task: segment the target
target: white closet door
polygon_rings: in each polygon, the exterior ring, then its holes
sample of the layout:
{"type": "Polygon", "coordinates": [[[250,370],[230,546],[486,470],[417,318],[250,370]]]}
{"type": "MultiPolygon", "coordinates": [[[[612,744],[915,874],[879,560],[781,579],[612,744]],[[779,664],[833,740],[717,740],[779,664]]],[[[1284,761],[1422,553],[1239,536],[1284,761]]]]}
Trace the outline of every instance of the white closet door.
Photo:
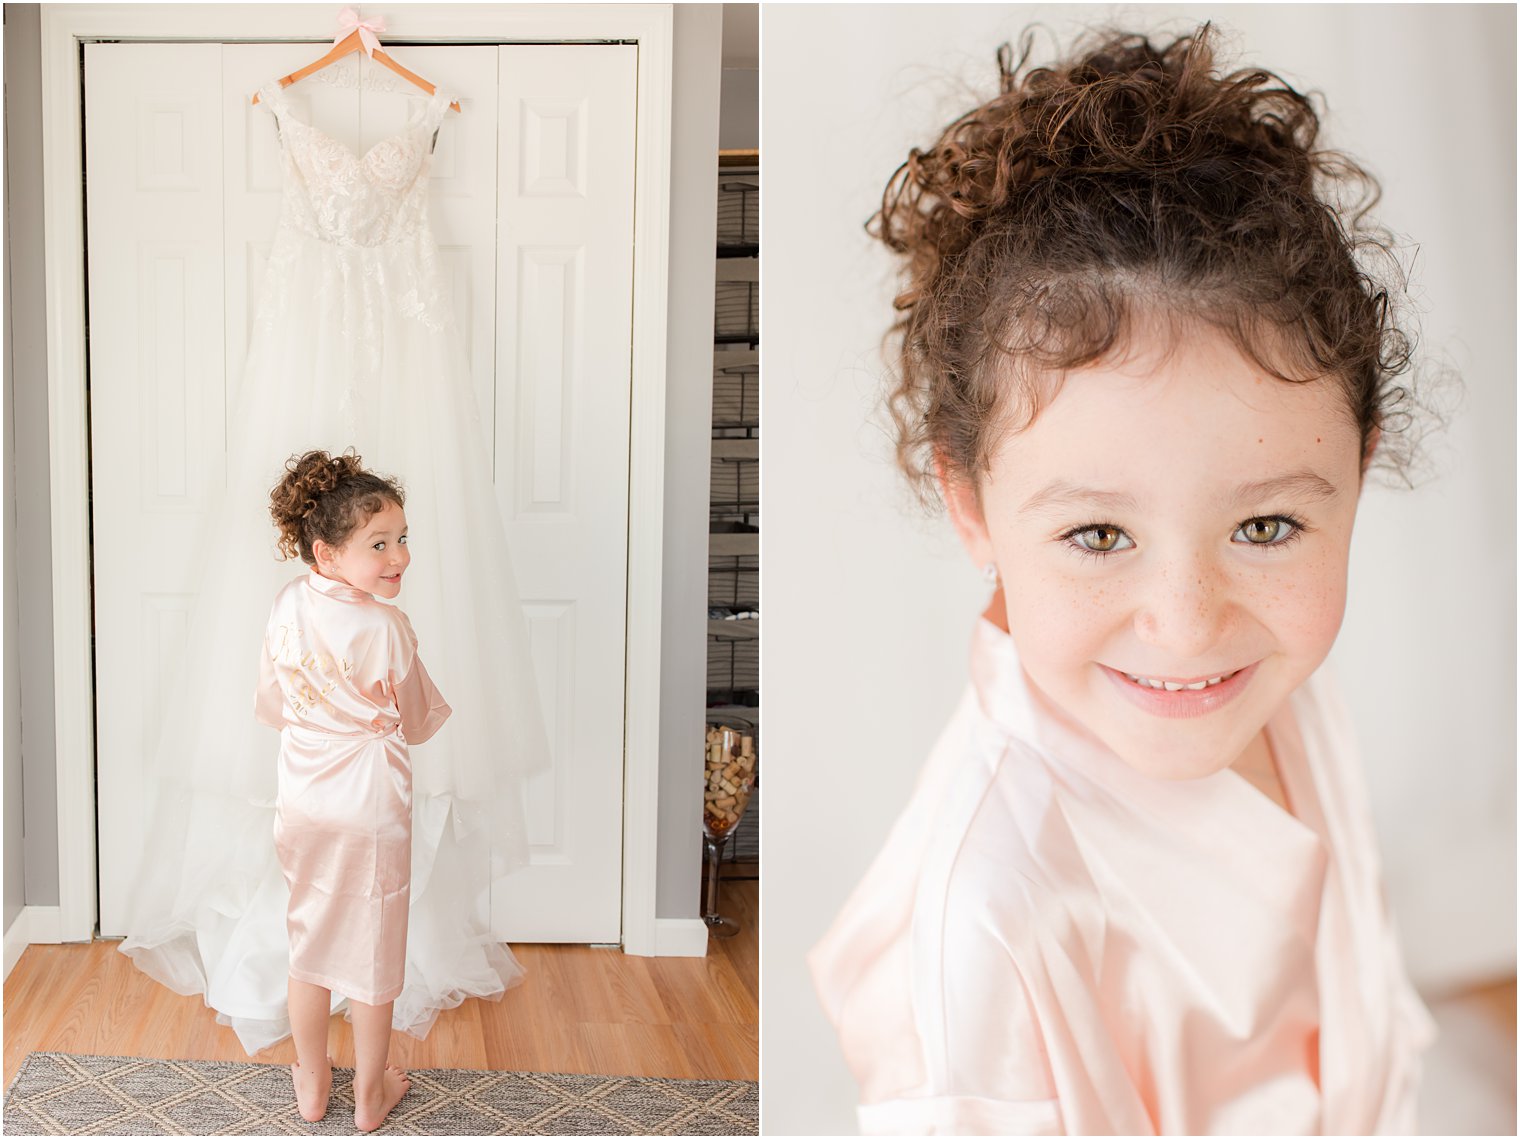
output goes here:
{"type": "Polygon", "coordinates": [[[184,559],[164,552],[192,549],[201,524],[225,480],[224,411],[223,119],[220,101],[220,45],[89,45],[85,48],[89,345],[100,932],[120,935],[128,868],[144,831],[141,767],[161,720],[163,681],[182,649],[194,591],[184,559]]]}
{"type": "Polygon", "coordinates": [[[526,939],[617,942],[620,938],[621,841],[625,599],[633,213],[636,47],[629,45],[525,45],[500,48],[497,400],[495,410],[495,480],[499,502],[513,545],[557,762],[529,791],[530,870],[504,882],[505,898],[493,899],[505,926],[526,939]],[[556,931],[566,895],[578,896],[587,916],[568,937],[556,931]]]}
{"type": "MultiPolygon", "coordinates": [[[[403,62],[462,95],[463,114],[449,117],[439,138],[433,185],[434,233],[449,266],[485,430],[494,432],[497,473],[556,753],[554,772],[533,789],[535,863],[511,879],[512,893],[492,898],[495,931],[510,940],[612,941],[619,940],[624,622],[631,286],[633,79],[630,65],[622,89],[610,90],[601,56],[632,57],[632,47],[446,46],[404,49],[403,62]],[[575,228],[554,230],[553,249],[577,262],[561,279],[562,315],[505,302],[502,292],[517,289],[518,249],[505,240],[511,194],[499,181],[498,153],[517,141],[497,79],[527,55],[561,50],[553,98],[582,100],[569,135],[589,122],[620,124],[627,138],[595,137],[608,156],[580,153],[575,172],[601,195],[575,228]],[[529,510],[506,510],[516,492],[500,480],[522,464],[502,460],[517,450],[558,475],[561,496],[540,510],[545,477],[528,487],[529,510]],[[525,319],[559,332],[557,365],[523,361],[515,346],[546,342],[519,329],[525,319]],[[589,545],[597,565],[569,565],[589,545]],[[560,401],[550,415],[544,391],[560,401]]],[[[139,786],[165,676],[181,643],[194,586],[153,551],[190,548],[225,473],[225,410],[235,404],[258,288],[279,211],[279,155],[268,113],[247,101],[260,82],[310,61],[310,45],[111,44],[86,48],[86,89],[97,696],[97,753],[102,933],[118,934],[127,885],[120,876],[145,827],[139,786]]],[[[406,99],[307,81],[289,90],[316,124],[358,151],[397,128],[406,99]]]]}

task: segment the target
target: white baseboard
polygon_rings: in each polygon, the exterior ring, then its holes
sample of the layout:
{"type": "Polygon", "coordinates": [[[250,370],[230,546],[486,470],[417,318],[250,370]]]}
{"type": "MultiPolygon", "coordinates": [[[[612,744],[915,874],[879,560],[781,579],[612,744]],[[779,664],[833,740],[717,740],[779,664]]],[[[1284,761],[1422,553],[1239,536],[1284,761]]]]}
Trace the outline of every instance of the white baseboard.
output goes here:
{"type": "Polygon", "coordinates": [[[30,942],[29,935],[30,923],[27,907],[23,907],[4,933],[3,944],[3,958],[4,976],[7,980],[14,965],[30,942]]]}
{"type": "Polygon", "coordinates": [[[8,978],[12,969],[26,948],[31,944],[60,942],[61,918],[60,906],[24,906],[4,933],[3,944],[3,957],[4,977],[8,978]]]}
{"type": "Polygon", "coordinates": [[[656,918],[655,923],[655,936],[652,956],[667,957],[703,957],[707,955],[708,943],[708,931],[705,922],[699,918],[656,918]]]}
{"type": "Polygon", "coordinates": [[[32,944],[60,944],[64,939],[61,906],[30,906],[26,907],[31,925],[29,939],[32,944]]]}

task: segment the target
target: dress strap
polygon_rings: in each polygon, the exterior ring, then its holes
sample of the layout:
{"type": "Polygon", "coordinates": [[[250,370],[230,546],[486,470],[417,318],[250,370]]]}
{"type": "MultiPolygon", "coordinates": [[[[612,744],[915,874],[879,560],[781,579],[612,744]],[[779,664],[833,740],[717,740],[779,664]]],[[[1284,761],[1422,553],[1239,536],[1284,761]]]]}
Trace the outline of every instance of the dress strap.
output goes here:
{"type": "Polygon", "coordinates": [[[277,132],[283,134],[284,120],[289,111],[289,106],[279,79],[272,79],[258,89],[259,105],[267,109],[274,118],[277,132]]]}
{"type": "Polygon", "coordinates": [[[428,101],[424,114],[426,123],[430,126],[435,127],[443,121],[451,106],[458,98],[454,93],[441,87],[437,87],[428,101]]]}
{"type": "Polygon", "coordinates": [[[271,116],[279,145],[283,148],[285,144],[285,123],[289,110],[279,79],[275,78],[268,81],[258,89],[259,99],[258,106],[266,109],[271,116]]]}
{"type": "Polygon", "coordinates": [[[434,93],[429,99],[422,113],[422,126],[430,136],[430,150],[436,149],[438,131],[452,104],[459,97],[441,87],[436,87],[434,93]]]}

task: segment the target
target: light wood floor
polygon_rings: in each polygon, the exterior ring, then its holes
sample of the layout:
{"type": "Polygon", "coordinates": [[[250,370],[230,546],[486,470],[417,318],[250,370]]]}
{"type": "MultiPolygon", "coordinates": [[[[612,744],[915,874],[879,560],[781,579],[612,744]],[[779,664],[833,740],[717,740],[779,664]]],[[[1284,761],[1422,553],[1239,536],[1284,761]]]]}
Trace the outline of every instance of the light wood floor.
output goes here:
{"type": "MultiPolygon", "coordinates": [[[[750,1080],[758,1079],[758,882],[728,880],[722,884],[719,911],[742,922],[741,932],[732,939],[711,938],[707,958],[646,958],[581,946],[513,945],[528,977],[497,1002],[472,999],[441,1014],[425,1042],[397,1032],[391,1038],[390,1059],[403,1066],[750,1080]]],[[[27,1053],[36,1051],[209,1060],[248,1060],[232,1029],[219,1025],[201,997],[182,997],[148,978],[109,940],[89,944],[33,945],[24,952],[4,984],[4,1080],[7,1088],[27,1053]]],[[[331,1053],[336,1066],[354,1066],[352,1028],[340,1013],[331,1020],[331,1053]]],[[[296,1056],[289,1038],[255,1057],[258,1062],[289,1064],[296,1056]]]]}

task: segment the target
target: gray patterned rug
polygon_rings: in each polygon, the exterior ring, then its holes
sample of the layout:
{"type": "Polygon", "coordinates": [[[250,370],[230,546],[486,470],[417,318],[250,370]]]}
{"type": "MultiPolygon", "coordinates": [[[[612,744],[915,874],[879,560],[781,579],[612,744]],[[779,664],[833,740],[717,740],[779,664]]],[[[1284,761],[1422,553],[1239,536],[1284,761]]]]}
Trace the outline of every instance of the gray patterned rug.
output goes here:
{"type": "MultiPolygon", "coordinates": [[[[28,1055],[4,1096],[3,1131],[7,1134],[58,1135],[221,1135],[356,1134],[353,1123],[352,1069],[336,1068],[328,1113],[319,1123],[306,1123],[295,1110],[289,1065],[156,1059],[35,1052],[28,1055]]],[[[410,1090],[376,1134],[442,1135],[758,1135],[758,1084],[746,1081],[692,1080],[412,1068],[410,1090]]]]}

